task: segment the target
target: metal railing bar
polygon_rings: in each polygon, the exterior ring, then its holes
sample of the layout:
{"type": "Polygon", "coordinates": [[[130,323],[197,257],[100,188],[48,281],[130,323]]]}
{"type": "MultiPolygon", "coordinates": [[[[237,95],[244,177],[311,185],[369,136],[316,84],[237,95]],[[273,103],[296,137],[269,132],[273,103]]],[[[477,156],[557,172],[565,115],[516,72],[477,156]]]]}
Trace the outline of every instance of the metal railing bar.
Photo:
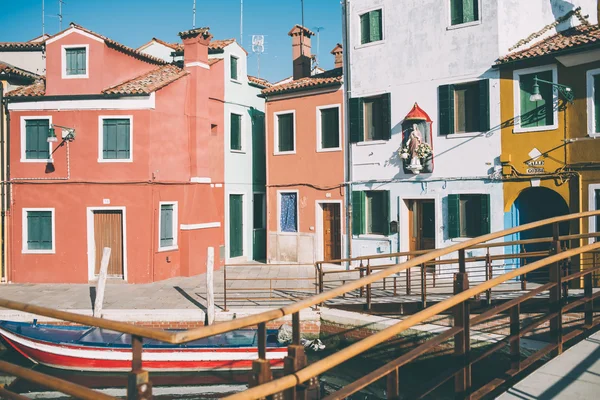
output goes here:
{"type": "Polygon", "coordinates": [[[541,318],[537,319],[521,329],[520,332],[520,336],[522,337],[528,333],[532,332],[533,330],[556,317],[559,314],[556,312],[549,314],[541,318]]]}
{"type": "Polygon", "coordinates": [[[592,294],[591,298],[586,298],[586,297],[573,301],[563,306],[563,312],[567,312],[574,308],[584,305],[588,302],[600,297],[600,291],[597,292],[592,294]]]}

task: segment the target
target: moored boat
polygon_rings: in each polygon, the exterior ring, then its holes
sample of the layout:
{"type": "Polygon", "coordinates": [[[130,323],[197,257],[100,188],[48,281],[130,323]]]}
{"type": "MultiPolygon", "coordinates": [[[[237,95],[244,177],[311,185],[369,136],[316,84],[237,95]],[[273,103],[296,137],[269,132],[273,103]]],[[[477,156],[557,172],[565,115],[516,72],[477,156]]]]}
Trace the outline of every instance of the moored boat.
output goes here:
{"type": "MultiPolygon", "coordinates": [[[[5,321],[0,321],[0,335],[10,347],[33,362],[54,368],[83,371],[130,371],[132,356],[130,335],[94,327],[47,325],[42,324],[5,321]]],[[[238,330],[179,345],[170,344],[150,339],[143,340],[142,364],[144,369],[150,371],[202,371],[225,370],[243,370],[251,368],[252,361],[258,358],[257,339],[257,330],[238,330]]],[[[287,352],[285,345],[278,342],[276,330],[268,330],[266,355],[273,368],[281,368],[287,352]]]]}

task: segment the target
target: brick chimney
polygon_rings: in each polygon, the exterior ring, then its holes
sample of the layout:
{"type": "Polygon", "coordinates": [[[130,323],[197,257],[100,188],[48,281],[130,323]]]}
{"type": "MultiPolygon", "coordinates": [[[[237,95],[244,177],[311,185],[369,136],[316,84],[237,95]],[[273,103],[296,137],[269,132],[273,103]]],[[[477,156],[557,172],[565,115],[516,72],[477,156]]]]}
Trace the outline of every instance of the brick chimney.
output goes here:
{"type": "Polygon", "coordinates": [[[314,36],[314,33],[308,29],[300,25],[295,25],[290,32],[287,34],[292,37],[293,74],[293,79],[295,80],[311,76],[311,36],[314,36]]]}
{"type": "Polygon", "coordinates": [[[334,67],[337,68],[342,68],[343,66],[343,50],[342,45],[338,43],[335,48],[331,51],[331,54],[334,55],[335,60],[334,63],[334,67]]]}

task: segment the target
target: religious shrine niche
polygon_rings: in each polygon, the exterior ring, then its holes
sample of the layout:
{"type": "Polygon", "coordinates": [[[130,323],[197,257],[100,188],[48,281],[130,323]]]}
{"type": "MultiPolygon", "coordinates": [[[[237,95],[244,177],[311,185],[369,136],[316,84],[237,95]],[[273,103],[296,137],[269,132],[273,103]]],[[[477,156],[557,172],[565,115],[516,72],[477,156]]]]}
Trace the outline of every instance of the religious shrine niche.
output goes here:
{"type": "Polygon", "coordinates": [[[406,174],[432,173],[434,165],[433,160],[433,156],[432,121],[427,113],[423,110],[415,103],[411,111],[407,114],[402,123],[402,144],[399,153],[400,157],[403,161],[403,167],[406,174]]]}

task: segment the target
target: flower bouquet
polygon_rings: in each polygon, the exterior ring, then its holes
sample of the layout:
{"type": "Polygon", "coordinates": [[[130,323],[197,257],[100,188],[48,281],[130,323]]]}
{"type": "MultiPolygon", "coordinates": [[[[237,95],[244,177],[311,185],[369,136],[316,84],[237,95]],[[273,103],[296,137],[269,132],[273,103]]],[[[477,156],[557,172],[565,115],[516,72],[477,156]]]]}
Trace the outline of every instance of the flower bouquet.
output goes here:
{"type": "Polygon", "coordinates": [[[401,159],[406,160],[410,157],[409,153],[408,148],[407,146],[403,146],[398,152],[401,159]]]}
{"type": "Polygon", "coordinates": [[[416,150],[417,157],[420,159],[424,159],[430,157],[432,154],[432,150],[428,143],[422,143],[420,144],[419,144],[416,150]]]}

